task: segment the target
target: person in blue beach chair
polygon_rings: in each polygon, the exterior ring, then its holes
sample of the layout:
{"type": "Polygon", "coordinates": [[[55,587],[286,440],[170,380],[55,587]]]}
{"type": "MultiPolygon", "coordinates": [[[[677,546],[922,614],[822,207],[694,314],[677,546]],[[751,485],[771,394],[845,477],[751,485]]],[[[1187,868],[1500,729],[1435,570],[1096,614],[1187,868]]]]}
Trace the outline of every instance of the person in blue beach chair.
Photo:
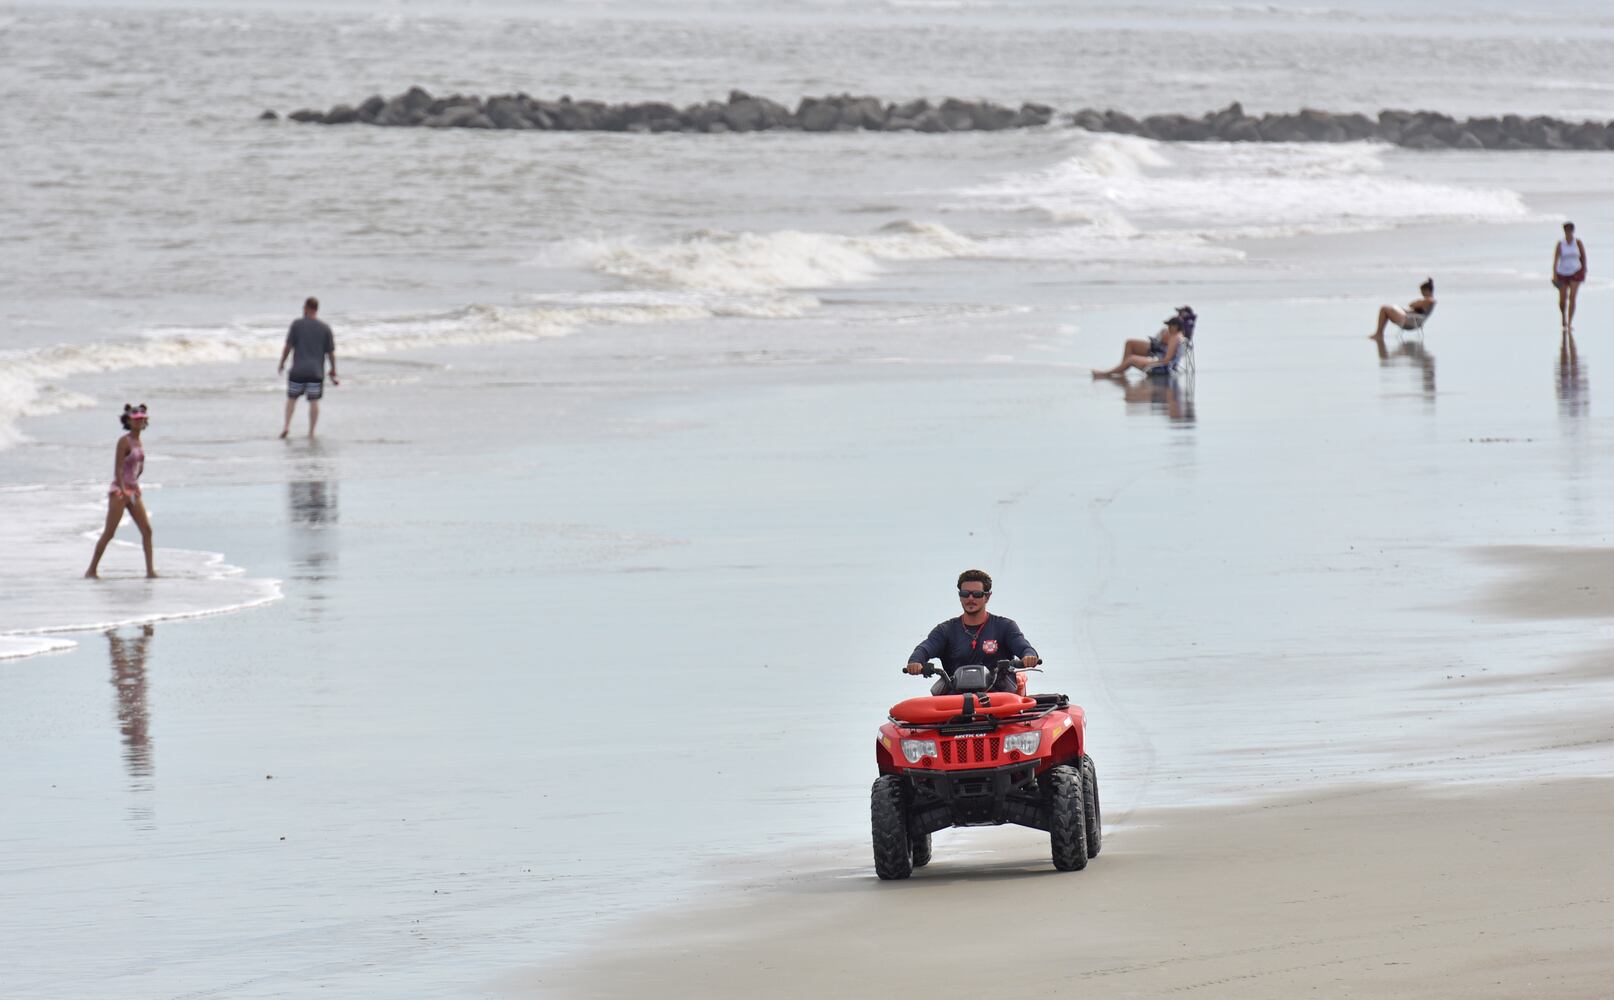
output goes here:
{"type": "Polygon", "coordinates": [[[1177,374],[1192,364],[1193,335],[1197,317],[1191,307],[1185,306],[1177,309],[1174,315],[1165,320],[1161,330],[1147,340],[1129,340],[1124,344],[1122,361],[1111,369],[1092,369],[1093,378],[1115,378],[1134,368],[1146,374],[1177,374]]]}

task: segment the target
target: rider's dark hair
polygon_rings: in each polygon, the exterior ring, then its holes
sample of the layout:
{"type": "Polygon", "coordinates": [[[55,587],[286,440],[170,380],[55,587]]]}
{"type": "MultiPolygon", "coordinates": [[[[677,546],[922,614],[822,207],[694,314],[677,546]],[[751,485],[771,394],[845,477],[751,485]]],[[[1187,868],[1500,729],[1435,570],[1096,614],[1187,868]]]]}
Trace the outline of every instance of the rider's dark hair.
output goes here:
{"type": "Polygon", "coordinates": [[[977,582],[982,584],[985,591],[990,592],[992,588],[992,580],[989,574],[981,570],[975,569],[968,569],[960,574],[957,581],[957,586],[960,590],[966,582],[977,582]]]}
{"type": "Polygon", "coordinates": [[[1420,286],[1420,291],[1427,293],[1432,293],[1434,289],[1434,283],[1432,278],[1427,278],[1420,286]]]}

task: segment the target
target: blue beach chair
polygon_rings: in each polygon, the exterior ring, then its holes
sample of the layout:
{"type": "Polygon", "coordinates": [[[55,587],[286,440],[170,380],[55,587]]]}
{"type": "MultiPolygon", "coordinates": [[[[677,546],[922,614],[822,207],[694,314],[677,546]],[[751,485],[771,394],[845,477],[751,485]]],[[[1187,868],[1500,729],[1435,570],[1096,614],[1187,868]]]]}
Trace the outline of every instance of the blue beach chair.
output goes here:
{"type": "Polygon", "coordinates": [[[1171,378],[1184,377],[1190,378],[1194,376],[1196,368],[1193,337],[1197,316],[1191,307],[1185,306],[1177,309],[1176,314],[1181,323],[1183,336],[1178,350],[1170,362],[1163,362],[1148,369],[1147,374],[1151,376],[1162,376],[1171,378]]]}

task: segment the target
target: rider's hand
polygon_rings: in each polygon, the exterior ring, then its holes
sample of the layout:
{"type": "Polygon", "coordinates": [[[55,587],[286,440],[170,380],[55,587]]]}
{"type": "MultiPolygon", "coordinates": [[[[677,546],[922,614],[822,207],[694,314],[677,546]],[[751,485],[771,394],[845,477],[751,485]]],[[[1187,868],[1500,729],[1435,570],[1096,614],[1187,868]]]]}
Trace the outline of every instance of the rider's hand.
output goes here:
{"type": "Polygon", "coordinates": [[[905,668],[905,672],[912,675],[919,675],[923,670],[923,664],[915,662],[909,662],[905,668]]]}
{"type": "Polygon", "coordinates": [[[1028,655],[1022,658],[1022,663],[1023,667],[1030,668],[1036,667],[1040,663],[1040,659],[1035,655],[1028,655]]]}

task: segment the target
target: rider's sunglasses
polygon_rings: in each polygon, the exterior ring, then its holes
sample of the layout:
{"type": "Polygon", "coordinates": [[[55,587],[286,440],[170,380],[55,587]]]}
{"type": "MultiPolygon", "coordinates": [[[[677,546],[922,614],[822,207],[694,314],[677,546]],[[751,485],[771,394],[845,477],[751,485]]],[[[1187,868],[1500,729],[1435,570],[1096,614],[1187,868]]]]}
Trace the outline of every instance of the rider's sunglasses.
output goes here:
{"type": "Polygon", "coordinates": [[[985,590],[969,590],[959,589],[958,593],[959,599],[980,599],[985,597],[990,592],[985,590]]]}

